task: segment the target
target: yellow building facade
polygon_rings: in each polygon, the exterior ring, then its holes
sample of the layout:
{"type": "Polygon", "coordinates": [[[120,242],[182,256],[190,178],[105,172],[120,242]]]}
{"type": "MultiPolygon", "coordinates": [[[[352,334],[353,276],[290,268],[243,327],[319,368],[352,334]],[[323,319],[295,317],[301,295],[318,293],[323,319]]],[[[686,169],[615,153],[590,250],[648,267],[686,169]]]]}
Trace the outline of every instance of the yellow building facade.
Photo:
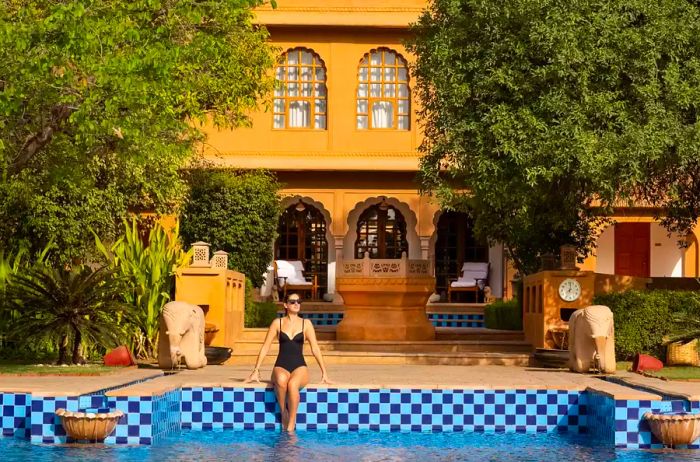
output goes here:
{"type": "MultiPolygon", "coordinates": [[[[429,197],[419,195],[415,178],[419,163],[418,148],[422,139],[417,113],[419,108],[409,64],[414,60],[402,44],[410,23],[415,21],[426,4],[424,0],[395,0],[378,3],[367,0],[279,0],[276,10],[266,6],[256,10],[257,21],[269,28],[271,43],[279,49],[280,59],[275,72],[279,84],[266,109],[252,114],[252,127],[233,130],[208,129],[205,155],[218,165],[242,168],[265,168],[275,171],[283,185],[285,211],[280,219],[279,237],[275,245],[275,259],[302,260],[307,273],[320,277],[320,296],[340,301],[334,291],[337,262],[369,253],[371,258],[399,258],[404,251],[411,258],[431,259],[437,279],[437,292],[444,297],[449,279],[458,277],[462,262],[489,261],[489,284],[495,297],[509,296],[508,274],[501,245],[489,248],[474,239],[467,215],[443,213],[429,197]]],[[[688,250],[671,249],[672,237],[660,234],[655,223],[643,213],[624,216],[624,221],[643,221],[649,226],[648,253],[630,257],[633,265],[644,259],[649,275],[692,276],[698,275],[697,237],[688,250]]],[[[602,233],[603,245],[594,257],[587,259],[583,268],[601,272],[615,271],[614,229],[602,233]]],[[[624,232],[639,232],[639,227],[624,232]]]]}

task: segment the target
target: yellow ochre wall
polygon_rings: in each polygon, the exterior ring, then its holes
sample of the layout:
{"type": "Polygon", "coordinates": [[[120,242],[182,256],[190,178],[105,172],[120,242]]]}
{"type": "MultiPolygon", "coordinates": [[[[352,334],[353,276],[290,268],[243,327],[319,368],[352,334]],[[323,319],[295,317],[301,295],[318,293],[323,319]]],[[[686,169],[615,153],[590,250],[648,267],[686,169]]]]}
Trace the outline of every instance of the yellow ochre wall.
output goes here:
{"type": "Polygon", "coordinates": [[[415,82],[409,75],[409,86],[412,94],[411,109],[411,124],[409,130],[360,130],[356,128],[356,96],[358,65],[365,54],[379,47],[387,47],[396,51],[410,62],[414,59],[400,43],[408,33],[402,29],[342,28],[300,28],[279,27],[271,29],[271,41],[281,52],[296,47],[306,47],[316,52],[325,64],[327,73],[327,130],[303,129],[273,129],[272,110],[252,113],[252,127],[229,130],[218,130],[212,127],[207,130],[208,139],[204,149],[205,155],[223,165],[247,168],[267,168],[277,170],[294,169],[415,171],[418,167],[418,147],[421,141],[416,118],[415,82]]]}

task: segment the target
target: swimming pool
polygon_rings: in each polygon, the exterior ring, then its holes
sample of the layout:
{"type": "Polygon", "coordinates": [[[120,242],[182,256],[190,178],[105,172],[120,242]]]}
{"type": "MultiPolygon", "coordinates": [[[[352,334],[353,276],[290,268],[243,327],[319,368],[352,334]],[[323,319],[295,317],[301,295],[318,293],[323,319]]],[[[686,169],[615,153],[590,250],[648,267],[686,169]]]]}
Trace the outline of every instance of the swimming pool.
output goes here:
{"type": "Polygon", "coordinates": [[[634,450],[616,450],[607,445],[592,445],[586,435],[547,433],[524,434],[514,433],[458,433],[376,432],[370,431],[348,432],[300,431],[293,435],[277,431],[251,430],[196,431],[184,430],[168,436],[152,446],[106,446],[79,447],[68,445],[45,445],[12,438],[0,439],[0,454],[6,460],[50,461],[71,458],[93,461],[126,461],[169,460],[173,461],[196,460],[210,461],[219,460],[269,461],[282,462],[302,461],[306,462],[325,461],[430,461],[434,460],[457,461],[600,461],[614,460],[631,462],[664,460],[675,461],[700,461],[700,452],[694,451],[669,453],[634,450]]]}

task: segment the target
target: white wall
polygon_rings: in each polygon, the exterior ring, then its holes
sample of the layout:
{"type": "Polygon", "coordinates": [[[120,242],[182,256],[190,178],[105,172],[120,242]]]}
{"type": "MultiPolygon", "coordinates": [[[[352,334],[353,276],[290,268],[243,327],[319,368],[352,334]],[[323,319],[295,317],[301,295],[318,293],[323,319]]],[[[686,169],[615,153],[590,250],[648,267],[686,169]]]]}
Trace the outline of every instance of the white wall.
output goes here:
{"type": "Polygon", "coordinates": [[[653,277],[683,277],[683,257],[684,251],[678,247],[678,238],[676,235],[668,236],[667,230],[662,226],[656,223],[652,223],[650,231],[650,275],[653,277]]]}
{"type": "Polygon", "coordinates": [[[602,232],[597,241],[597,248],[593,251],[597,258],[595,272],[605,274],[614,274],[614,226],[609,226],[602,232]]]}

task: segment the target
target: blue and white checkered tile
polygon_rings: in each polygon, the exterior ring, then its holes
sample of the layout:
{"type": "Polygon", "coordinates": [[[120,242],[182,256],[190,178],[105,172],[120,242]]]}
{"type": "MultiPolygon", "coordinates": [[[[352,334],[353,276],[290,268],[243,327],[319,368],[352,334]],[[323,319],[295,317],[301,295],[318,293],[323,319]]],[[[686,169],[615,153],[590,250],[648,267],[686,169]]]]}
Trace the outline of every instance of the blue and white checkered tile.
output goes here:
{"type": "Polygon", "coordinates": [[[181,415],[182,428],[203,429],[218,429],[222,428],[245,429],[271,429],[278,428],[279,420],[279,411],[277,407],[276,398],[272,389],[252,388],[186,388],[182,389],[181,415]]]}
{"type": "MultiPolygon", "coordinates": [[[[343,317],[343,312],[307,312],[302,314],[303,318],[308,320],[315,326],[329,326],[336,325],[342,321],[343,317]]],[[[279,317],[283,317],[285,312],[278,312],[277,315],[279,317]]]]}
{"type": "Polygon", "coordinates": [[[47,443],[63,443],[67,442],[67,437],[59,417],[54,413],[58,409],[63,408],[70,411],[79,411],[79,397],[50,397],[32,396],[31,401],[31,429],[30,433],[32,442],[47,443]]]}
{"type": "MultiPolygon", "coordinates": [[[[614,410],[615,446],[619,448],[642,449],[654,449],[663,448],[663,444],[652,434],[648,422],[643,418],[646,412],[660,413],[665,412],[687,412],[692,410],[689,402],[680,400],[664,401],[634,400],[616,400],[614,410]]],[[[692,449],[700,449],[700,438],[688,447],[692,449]]]]}
{"type": "Polygon", "coordinates": [[[147,445],[153,443],[153,397],[149,396],[118,396],[116,397],[108,397],[108,405],[110,409],[115,409],[120,410],[125,414],[118,422],[114,432],[104,440],[106,444],[142,444],[147,445]]]}
{"type": "Polygon", "coordinates": [[[448,313],[429,313],[428,316],[429,319],[435,327],[448,327],[471,328],[479,328],[484,327],[484,318],[483,314],[470,314],[448,313]]]}
{"type": "MultiPolygon", "coordinates": [[[[586,400],[580,392],[548,390],[443,390],[379,389],[340,389],[334,390],[307,388],[301,394],[297,425],[300,430],[320,430],[443,431],[512,432],[582,432],[586,426],[586,400]]],[[[205,429],[213,428],[270,429],[279,427],[279,416],[273,389],[194,388],[183,390],[182,405],[182,424],[184,428],[205,429]]]]}
{"type": "Polygon", "coordinates": [[[12,436],[24,439],[29,437],[30,428],[31,396],[23,393],[0,393],[0,436],[12,436]]]}

